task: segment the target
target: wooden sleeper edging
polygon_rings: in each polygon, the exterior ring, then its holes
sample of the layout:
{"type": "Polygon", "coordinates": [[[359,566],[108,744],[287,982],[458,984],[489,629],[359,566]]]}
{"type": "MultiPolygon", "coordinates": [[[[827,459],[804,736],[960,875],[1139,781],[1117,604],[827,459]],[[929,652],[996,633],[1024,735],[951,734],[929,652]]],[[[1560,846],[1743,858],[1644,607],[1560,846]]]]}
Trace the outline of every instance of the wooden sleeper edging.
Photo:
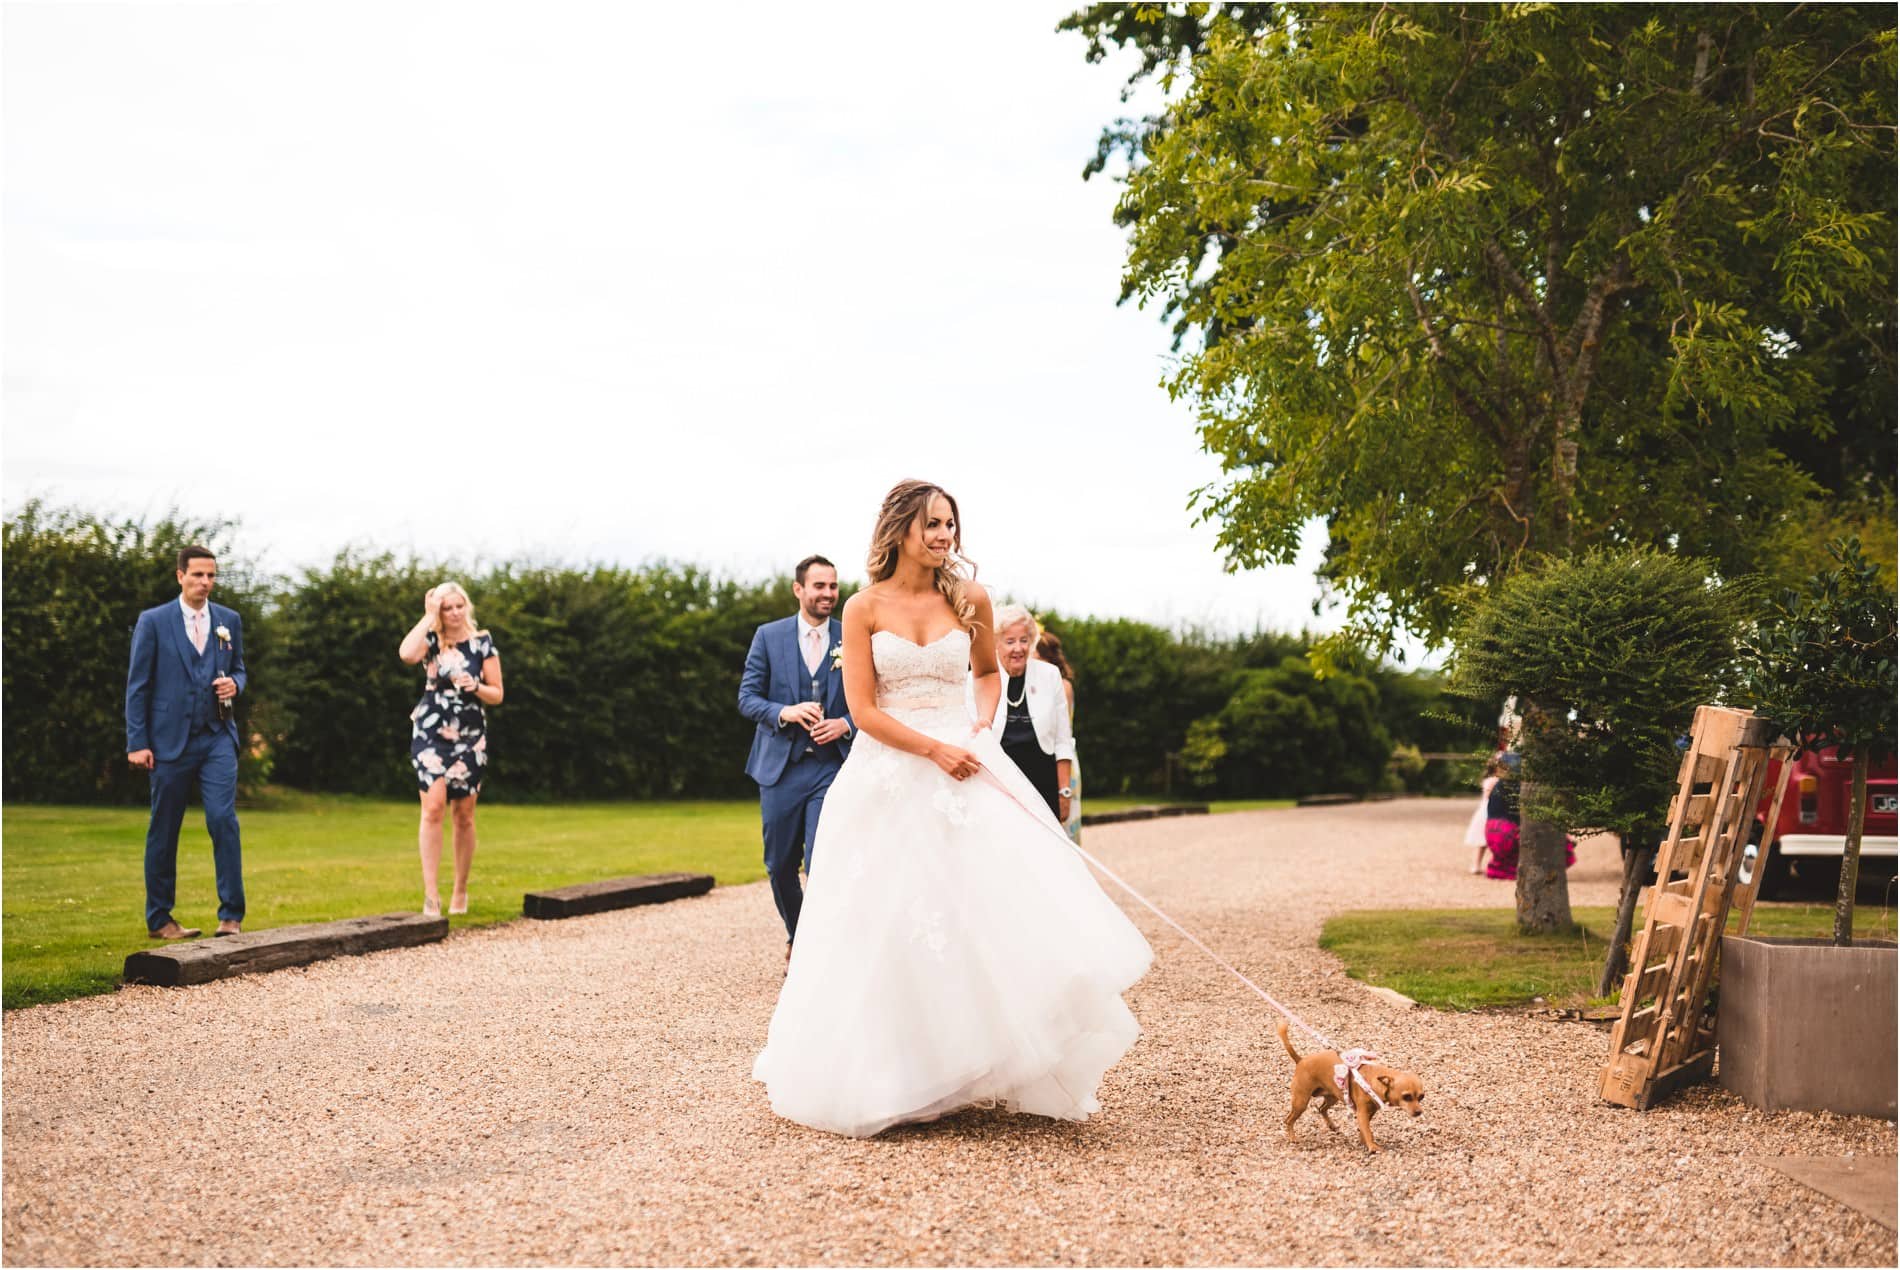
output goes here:
{"type": "Polygon", "coordinates": [[[282,969],[336,957],[437,942],[447,937],[447,917],[430,917],[415,913],[393,913],[260,930],[226,937],[213,937],[135,952],[126,958],[123,974],[124,982],[170,987],[196,985],[239,975],[282,969]]]}
{"type": "Polygon", "coordinates": [[[1097,813],[1084,813],[1080,822],[1083,827],[1158,818],[1209,814],[1209,806],[1205,804],[1173,804],[1169,805],[1141,806],[1116,811],[1097,813]]]}
{"type": "Polygon", "coordinates": [[[684,873],[667,873],[616,878],[549,889],[524,894],[523,912],[525,917],[542,920],[562,919],[706,894],[715,884],[711,875],[684,873]]]}

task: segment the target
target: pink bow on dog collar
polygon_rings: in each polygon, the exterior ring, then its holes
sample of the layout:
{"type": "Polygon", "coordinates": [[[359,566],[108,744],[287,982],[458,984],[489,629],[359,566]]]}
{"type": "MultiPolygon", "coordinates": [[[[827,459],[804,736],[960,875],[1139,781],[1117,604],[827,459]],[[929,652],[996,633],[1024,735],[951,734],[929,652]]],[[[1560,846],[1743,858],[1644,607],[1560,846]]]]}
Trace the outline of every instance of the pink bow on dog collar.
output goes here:
{"type": "Polygon", "coordinates": [[[1343,1101],[1349,1101],[1349,1082],[1356,1079],[1371,1098],[1383,1108],[1384,1103],[1357,1072],[1364,1063],[1380,1061],[1378,1053],[1365,1049],[1355,1048],[1340,1053],[1341,1062],[1334,1065],[1334,1080],[1343,1101]]]}

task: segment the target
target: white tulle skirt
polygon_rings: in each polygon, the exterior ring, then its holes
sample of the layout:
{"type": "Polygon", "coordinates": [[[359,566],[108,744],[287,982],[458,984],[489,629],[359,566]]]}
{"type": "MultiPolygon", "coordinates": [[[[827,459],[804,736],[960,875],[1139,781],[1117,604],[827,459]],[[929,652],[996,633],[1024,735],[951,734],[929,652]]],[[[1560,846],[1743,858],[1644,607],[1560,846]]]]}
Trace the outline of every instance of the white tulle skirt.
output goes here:
{"type": "Polygon", "coordinates": [[[995,1103],[1042,1116],[1079,1120],[1099,1109],[1096,1090],[1104,1074],[1138,1039],[1139,1027],[1120,995],[1146,972],[1153,954],[1140,933],[1098,885],[1043,802],[986,731],[973,738],[959,712],[945,711],[902,720],[976,752],[989,772],[959,783],[926,760],[860,735],[826,797],[789,972],[753,1075],[766,1085],[774,1112],[802,1124],[848,1136],[867,1137],[898,1123],[932,1119],[960,1106],[995,1103]]]}

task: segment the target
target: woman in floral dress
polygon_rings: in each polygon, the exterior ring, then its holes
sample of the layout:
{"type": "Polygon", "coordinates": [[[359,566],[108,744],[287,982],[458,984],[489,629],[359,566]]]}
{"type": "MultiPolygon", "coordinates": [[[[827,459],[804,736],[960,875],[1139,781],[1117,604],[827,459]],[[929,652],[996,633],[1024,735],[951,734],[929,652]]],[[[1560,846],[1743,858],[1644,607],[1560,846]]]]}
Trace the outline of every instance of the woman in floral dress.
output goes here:
{"type": "Polygon", "coordinates": [[[448,913],[467,913],[469,878],[476,841],[474,813],[488,756],[484,707],[499,704],[504,697],[500,661],[490,634],[475,627],[468,594],[452,580],[432,588],[425,597],[425,615],[404,638],[398,653],[406,664],[425,662],[428,676],[423,697],[411,714],[411,758],[419,786],[421,810],[419,841],[424,896],[423,915],[441,914],[438,880],[445,809],[453,819],[454,879],[448,913]]]}

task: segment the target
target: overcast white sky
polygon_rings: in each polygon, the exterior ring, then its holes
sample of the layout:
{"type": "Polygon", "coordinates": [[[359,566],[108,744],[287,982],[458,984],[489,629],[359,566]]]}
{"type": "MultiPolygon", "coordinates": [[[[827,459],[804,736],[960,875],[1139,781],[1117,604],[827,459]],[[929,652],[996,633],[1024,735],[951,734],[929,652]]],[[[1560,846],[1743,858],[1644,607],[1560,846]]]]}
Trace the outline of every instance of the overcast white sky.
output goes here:
{"type": "Polygon", "coordinates": [[[502,557],[635,564],[661,556],[761,578],[821,550],[857,579],[877,503],[897,478],[924,476],[959,495],[968,551],[994,590],[1073,613],[1293,629],[1310,622],[1317,533],[1299,565],[1229,576],[1185,503],[1219,469],[1162,388],[1169,337],[1152,312],[1115,307],[1125,241],[1109,217],[1118,186],[1079,178],[1101,126],[1119,112],[1120,71],[1083,62],[1081,39],[1053,31],[1070,4],[512,4],[314,1],[270,4],[4,4],[5,316],[4,501],[9,512],[34,495],[114,512],[228,515],[243,521],[242,544],[276,570],[325,560],[347,542],[481,563],[502,557]]]}

